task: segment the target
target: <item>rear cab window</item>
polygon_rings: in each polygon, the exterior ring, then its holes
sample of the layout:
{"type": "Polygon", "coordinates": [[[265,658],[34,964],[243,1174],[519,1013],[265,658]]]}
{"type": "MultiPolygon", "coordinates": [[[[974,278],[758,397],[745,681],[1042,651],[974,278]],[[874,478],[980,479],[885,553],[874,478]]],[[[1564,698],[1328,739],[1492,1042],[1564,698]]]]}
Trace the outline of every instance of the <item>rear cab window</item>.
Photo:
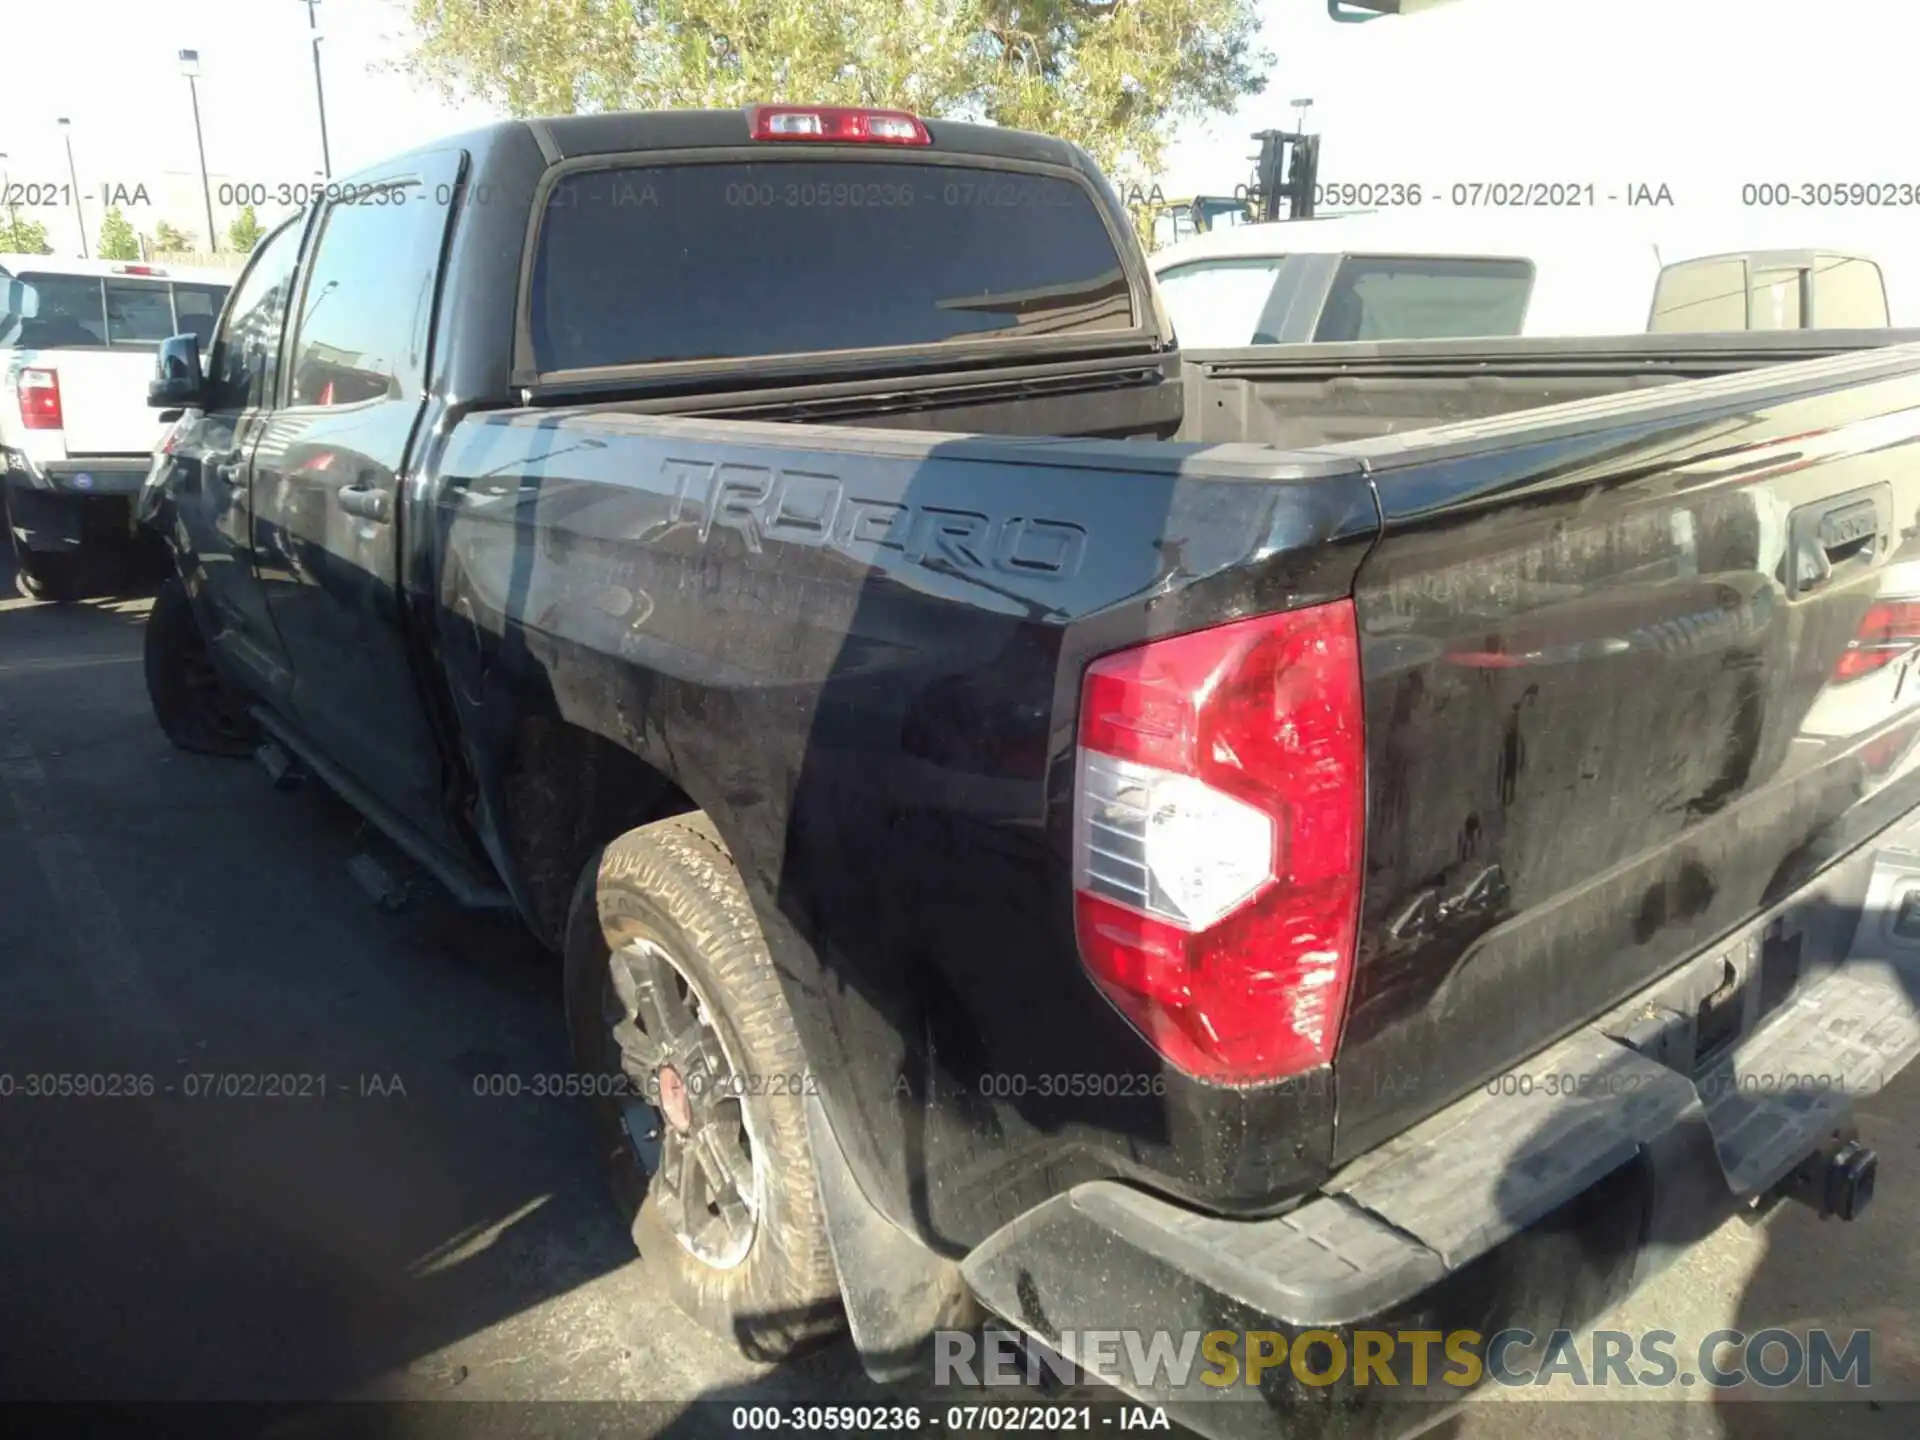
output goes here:
{"type": "Polygon", "coordinates": [[[106,315],[100,280],[97,276],[64,275],[24,270],[17,278],[34,292],[38,303],[37,314],[20,322],[17,344],[24,348],[103,347],[107,342],[106,315]]]}
{"type": "Polygon", "coordinates": [[[1313,337],[1316,342],[1379,341],[1514,336],[1521,333],[1536,274],[1532,262],[1520,258],[1384,256],[1349,255],[1341,260],[1313,337]]]}
{"type": "Polygon", "coordinates": [[[1879,328],[1891,325],[1883,275],[1878,264],[1861,256],[1821,255],[1811,275],[1812,302],[1808,325],[1824,329],[1879,328]]]}
{"type": "Polygon", "coordinates": [[[1696,258],[1667,265],[1660,274],[1647,329],[1653,333],[1799,330],[1806,329],[1881,328],[1891,324],[1880,266],[1865,257],[1823,253],[1752,252],[1696,258]]]}
{"type": "Polygon", "coordinates": [[[1738,257],[1711,257],[1666,265],[1658,278],[1648,329],[1650,333],[1695,333],[1748,330],[1748,281],[1746,260],[1738,257]]]}
{"type": "Polygon", "coordinates": [[[143,280],[106,279],[102,284],[108,344],[156,344],[174,334],[171,296],[166,284],[143,280]]]}
{"type": "Polygon", "coordinates": [[[526,322],[532,365],[540,374],[1045,337],[1120,338],[1141,323],[1115,239],[1089,188],[1063,175],[888,156],[885,161],[822,158],[634,164],[569,171],[554,181],[545,203],[534,256],[526,322]]]}
{"type": "Polygon", "coordinates": [[[23,271],[15,278],[34,293],[38,313],[11,322],[0,343],[35,349],[77,348],[154,349],[170,335],[191,332],[206,338],[230,287],[214,283],[177,282],[151,277],[84,275],[23,271]]]}

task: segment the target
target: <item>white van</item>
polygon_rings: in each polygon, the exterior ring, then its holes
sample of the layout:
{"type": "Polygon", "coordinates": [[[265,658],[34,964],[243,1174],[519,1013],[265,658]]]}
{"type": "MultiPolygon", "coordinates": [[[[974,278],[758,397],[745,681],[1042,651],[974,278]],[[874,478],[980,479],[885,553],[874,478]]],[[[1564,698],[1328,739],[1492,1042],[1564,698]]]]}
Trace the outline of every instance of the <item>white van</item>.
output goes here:
{"type": "Polygon", "coordinates": [[[196,333],[207,343],[234,276],[230,271],[12,254],[0,256],[0,454],[7,518],[22,589],[39,598],[70,599],[83,583],[83,560],[99,549],[124,549],[130,538],[130,498],[137,493],[165,427],[145,402],[157,344],[174,333],[196,333]]]}
{"type": "Polygon", "coordinates": [[[1216,230],[1155,253],[1151,262],[1182,348],[1201,350],[1255,345],[1513,336],[1564,337],[1655,332],[1881,328],[1891,323],[1886,281],[1876,259],[1835,247],[1707,250],[1703,247],[1728,235],[1659,241],[1635,226],[1567,217],[1430,217],[1394,212],[1323,220],[1275,222],[1216,230]]]}

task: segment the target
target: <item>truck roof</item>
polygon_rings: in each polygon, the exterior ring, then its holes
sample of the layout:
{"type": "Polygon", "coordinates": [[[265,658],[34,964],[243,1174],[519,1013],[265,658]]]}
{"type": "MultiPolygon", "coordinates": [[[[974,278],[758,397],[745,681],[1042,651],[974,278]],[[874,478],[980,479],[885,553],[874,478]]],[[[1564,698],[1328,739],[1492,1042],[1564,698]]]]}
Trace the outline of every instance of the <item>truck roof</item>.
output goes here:
{"type": "MultiPolygon", "coordinates": [[[[875,368],[949,368],[981,359],[1064,359],[1092,349],[1112,358],[1171,355],[1172,339],[1124,208],[1110,183],[1085,151],[1064,140],[993,126],[918,117],[928,143],[755,136],[754,105],[725,110],[643,111],[503,120],[437,138],[338,179],[342,187],[433,181],[429,190],[445,204],[456,180],[465,197],[447,251],[442,294],[514,297],[513,306],[464,306],[450,344],[436,347],[445,385],[456,394],[510,397],[600,394],[609,387],[714,382],[722,374],[751,375],[758,386],[775,376],[819,373],[829,354],[838,380],[875,368]],[[978,293],[1007,302],[1074,279],[1105,295],[1117,279],[1131,293],[1131,324],[1104,313],[1069,317],[1062,306],[1041,306],[1063,329],[1027,323],[961,324],[961,311],[930,296],[944,269],[907,266],[895,287],[939,322],[903,341],[886,341],[886,326],[860,332],[836,320],[831,347],[793,341],[794,308],[774,306],[787,330],[755,342],[675,334],[672,357],[647,352],[625,362],[547,364],[533,318],[542,258],[559,222],[546,221],[550,191],[594,185],[593,172],[631,167],[696,169],[772,162],[859,166],[906,171],[934,165],[1025,171],[1039,184],[1069,183],[1084,189],[1091,208],[1084,214],[1050,205],[1031,207],[1018,231],[1033,239],[1016,257],[1003,222],[992,245],[972,240],[978,293]],[[970,352],[960,333],[1024,329],[1017,352],[996,338],[992,351],[970,352]],[[1087,222],[1072,254],[1062,250],[1061,228],[1087,222]],[[736,342],[753,354],[722,353],[736,342]]],[[[752,218],[748,228],[778,247],[781,235],[822,234],[818,205],[752,218]]],[[[871,223],[895,234],[907,223],[903,204],[892,222],[873,209],[871,223]]],[[[984,214],[995,203],[988,197],[944,202],[984,214]]],[[[682,268],[700,263],[696,245],[672,250],[682,268]]],[[[950,227],[936,230],[913,241],[937,249],[950,227]]],[[[790,103],[775,110],[868,110],[790,103]]],[[[593,326],[578,314],[570,324],[583,335],[593,326]]],[[[685,228],[689,216],[677,210],[672,224],[685,228]]],[[[682,175],[674,184],[697,184],[698,176],[682,175]]]]}
{"type": "Polygon", "coordinates": [[[1652,253],[1652,240],[1629,226],[1594,222],[1590,211],[1578,212],[1582,219],[1570,224],[1564,216],[1515,215],[1512,211],[1435,216],[1417,211],[1380,211],[1311,219],[1265,222],[1219,228],[1164,248],[1150,258],[1156,273],[1182,263],[1205,259],[1358,252],[1434,256],[1506,256],[1526,258],[1544,255],[1622,254],[1622,243],[1635,243],[1652,253]]]}
{"type": "Polygon", "coordinates": [[[0,274],[18,275],[28,272],[63,275],[160,279],[193,283],[234,284],[239,269],[199,266],[178,266],[162,262],[86,259],[22,253],[0,253],[0,274]]]}
{"type": "MultiPolygon", "coordinates": [[[[749,126],[749,106],[735,109],[632,111],[516,119],[497,122],[434,141],[407,153],[461,148],[478,155],[531,136],[550,163],[583,157],[661,150],[749,147],[770,142],[755,142],[749,126]]],[[[932,140],[929,146],[906,148],[884,145],[813,143],[818,148],[846,154],[882,154],[905,160],[917,152],[961,154],[1056,165],[1099,174],[1085,153],[1067,141],[1023,131],[942,119],[921,119],[932,140]]],[[[391,169],[391,158],[368,171],[391,169]]]]}
{"type": "Polygon", "coordinates": [[[1889,234],[1881,244],[1869,243],[1868,231],[1835,234],[1823,217],[1761,212],[1697,216],[1639,215],[1587,208],[1535,211],[1496,208],[1433,211],[1424,207],[1222,227],[1163,248],[1149,258],[1155,273],[1197,260],[1317,254],[1348,254],[1531,258],[1563,263],[1627,256],[1668,264],[1716,255],[1814,252],[1880,259],[1899,256],[1906,246],[1889,234]]]}

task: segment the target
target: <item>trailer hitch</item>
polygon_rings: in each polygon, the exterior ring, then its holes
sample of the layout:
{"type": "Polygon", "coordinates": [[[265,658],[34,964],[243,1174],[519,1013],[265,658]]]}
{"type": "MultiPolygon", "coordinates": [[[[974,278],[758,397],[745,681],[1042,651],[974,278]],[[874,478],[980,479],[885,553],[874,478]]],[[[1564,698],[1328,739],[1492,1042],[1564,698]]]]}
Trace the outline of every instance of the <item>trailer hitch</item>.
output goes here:
{"type": "Polygon", "coordinates": [[[1807,1205],[1823,1218],[1834,1217],[1850,1222],[1865,1212],[1873,1198],[1877,1176],[1878,1154],[1850,1133],[1838,1133],[1825,1144],[1808,1156],[1780,1184],[1781,1197],[1807,1205]]]}

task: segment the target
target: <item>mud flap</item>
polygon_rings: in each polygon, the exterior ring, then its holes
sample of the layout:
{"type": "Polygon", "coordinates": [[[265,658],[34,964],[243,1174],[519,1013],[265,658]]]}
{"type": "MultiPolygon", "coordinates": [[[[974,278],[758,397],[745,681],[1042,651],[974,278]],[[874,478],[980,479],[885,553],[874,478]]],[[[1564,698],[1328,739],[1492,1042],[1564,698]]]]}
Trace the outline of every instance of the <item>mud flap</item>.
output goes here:
{"type": "Polygon", "coordinates": [[[806,1099],[807,1121],[829,1239],[851,1332],[865,1372],[876,1383],[889,1384],[929,1369],[935,1330],[975,1328],[982,1318],[956,1263],[938,1255],[904,1233],[875,1208],[860,1189],[816,1095],[806,1099]]]}

